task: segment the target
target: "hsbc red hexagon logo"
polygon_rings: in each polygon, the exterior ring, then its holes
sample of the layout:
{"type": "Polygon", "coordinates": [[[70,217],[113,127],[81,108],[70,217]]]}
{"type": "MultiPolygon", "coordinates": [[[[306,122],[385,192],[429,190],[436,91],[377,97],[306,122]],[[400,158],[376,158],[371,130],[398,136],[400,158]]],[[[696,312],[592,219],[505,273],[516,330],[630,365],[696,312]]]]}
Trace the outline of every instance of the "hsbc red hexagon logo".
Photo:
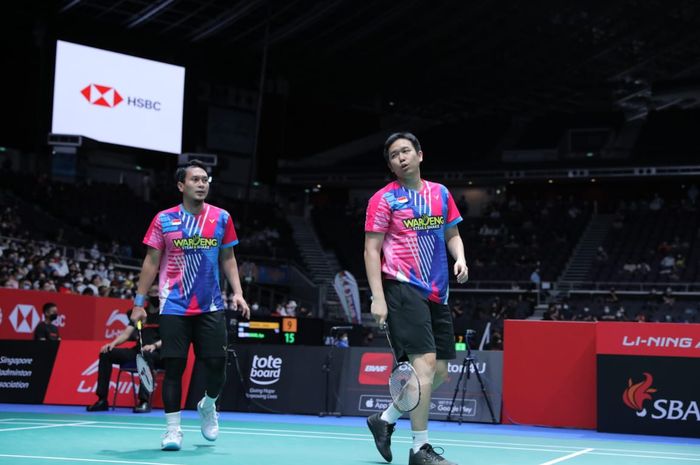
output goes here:
{"type": "Polygon", "coordinates": [[[112,87],[96,84],[90,84],[81,90],[81,94],[85,97],[87,101],[94,105],[103,106],[113,108],[123,101],[122,97],[116,89],[112,87]]]}
{"type": "Polygon", "coordinates": [[[17,304],[10,314],[9,319],[16,333],[32,333],[41,320],[34,306],[30,304],[17,304]]]}
{"type": "Polygon", "coordinates": [[[393,363],[393,356],[389,353],[379,353],[367,352],[362,355],[359,372],[358,380],[360,384],[367,385],[387,385],[389,380],[393,363]]]}

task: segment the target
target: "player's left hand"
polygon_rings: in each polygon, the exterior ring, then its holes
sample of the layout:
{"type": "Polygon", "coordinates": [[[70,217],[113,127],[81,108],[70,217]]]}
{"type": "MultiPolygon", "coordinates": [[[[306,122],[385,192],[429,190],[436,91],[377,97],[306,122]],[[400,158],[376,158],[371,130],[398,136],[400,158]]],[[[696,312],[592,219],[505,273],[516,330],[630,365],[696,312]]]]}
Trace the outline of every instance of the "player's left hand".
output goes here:
{"type": "Polygon", "coordinates": [[[457,260],[454,265],[454,274],[456,277],[458,283],[461,284],[465,283],[468,279],[468,268],[466,264],[463,260],[457,260]]]}
{"type": "Polygon", "coordinates": [[[234,310],[239,310],[244,318],[249,319],[250,315],[250,310],[248,305],[245,300],[241,294],[234,294],[232,300],[234,310]]]}

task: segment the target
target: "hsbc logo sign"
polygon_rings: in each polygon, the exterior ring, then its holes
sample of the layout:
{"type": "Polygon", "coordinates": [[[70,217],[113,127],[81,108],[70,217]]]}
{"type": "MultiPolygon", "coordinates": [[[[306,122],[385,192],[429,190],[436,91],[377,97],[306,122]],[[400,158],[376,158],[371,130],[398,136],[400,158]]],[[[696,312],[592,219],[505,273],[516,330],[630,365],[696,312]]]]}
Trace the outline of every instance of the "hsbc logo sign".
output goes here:
{"type": "Polygon", "coordinates": [[[389,353],[379,353],[367,352],[362,355],[358,378],[358,382],[363,385],[387,385],[393,363],[393,356],[389,353]]]}
{"type": "Polygon", "coordinates": [[[95,84],[90,84],[80,91],[87,101],[94,105],[103,106],[113,108],[123,101],[123,98],[115,88],[107,86],[95,84]]]}
{"type": "Polygon", "coordinates": [[[146,98],[127,96],[125,99],[114,87],[97,84],[89,84],[80,91],[80,92],[90,104],[103,107],[114,108],[123,102],[127,105],[139,109],[143,109],[147,110],[160,111],[162,106],[160,102],[146,98]]]}
{"type": "Polygon", "coordinates": [[[17,304],[10,314],[9,319],[16,333],[32,333],[40,322],[40,318],[34,306],[30,304],[17,304]]]}

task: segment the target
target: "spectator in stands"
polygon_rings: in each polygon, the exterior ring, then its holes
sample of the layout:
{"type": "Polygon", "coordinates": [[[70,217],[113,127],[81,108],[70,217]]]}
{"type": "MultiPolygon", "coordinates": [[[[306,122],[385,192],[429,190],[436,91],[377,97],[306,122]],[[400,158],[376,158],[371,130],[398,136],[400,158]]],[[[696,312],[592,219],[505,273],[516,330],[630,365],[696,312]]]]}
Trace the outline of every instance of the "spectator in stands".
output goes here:
{"type": "Polygon", "coordinates": [[[612,223],[612,228],[617,231],[621,230],[624,226],[624,221],[625,217],[623,212],[619,210],[616,214],[614,219],[612,223]]]}
{"type": "Polygon", "coordinates": [[[298,311],[297,312],[297,316],[300,317],[311,317],[311,313],[309,309],[305,306],[301,305],[303,306],[300,306],[298,311]]]}
{"type": "Polygon", "coordinates": [[[608,260],[608,255],[603,246],[601,245],[597,247],[596,256],[596,260],[599,262],[604,262],[608,260]]]}
{"type": "Polygon", "coordinates": [[[293,317],[296,316],[296,312],[297,304],[295,300],[290,299],[281,311],[281,316],[289,316],[293,317]]]}
{"type": "Polygon", "coordinates": [[[659,274],[670,274],[675,266],[675,258],[669,253],[663,257],[659,264],[660,268],[659,274]]]}
{"type": "Polygon", "coordinates": [[[530,280],[532,287],[533,290],[538,290],[540,289],[541,281],[540,270],[539,268],[535,268],[532,272],[530,276],[530,280]]]}
{"type": "MultiPolygon", "coordinates": [[[[250,307],[251,311],[251,315],[260,316],[262,315],[261,307],[257,301],[254,301],[250,307]]],[[[233,308],[229,306],[228,308],[232,310],[233,310],[233,308]]]]}
{"type": "Polygon", "coordinates": [[[43,305],[43,311],[44,319],[36,327],[34,333],[34,340],[47,341],[56,341],[60,340],[59,329],[54,323],[58,317],[58,309],[56,304],[52,302],[49,302],[43,305]]]}
{"type": "Polygon", "coordinates": [[[335,346],[339,348],[349,348],[349,340],[347,332],[342,332],[336,341],[335,346]]]}
{"type": "Polygon", "coordinates": [[[286,312],[285,306],[281,303],[277,303],[274,310],[271,314],[271,316],[283,316],[286,312]]]}
{"type": "Polygon", "coordinates": [[[488,343],[485,347],[486,350],[503,350],[503,337],[501,331],[493,331],[491,335],[488,343]]]}
{"type": "Polygon", "coordinates": [[[692,184],[688,189],[687,193],[688,199],[689,199],[692,206],[695,206],[697,203],[698,196],[700,192],[699,188],[694,184],[692,184]]]}
{"type": "Polygon", "coordinates": [[[664,201],[663,200],[659,195],[658,193],[654,193],[654,198],[650,201],[649,205],[649,209],[652,211],[660,211],[663,206],[664,201]]]}
{"type": "MultiPolygon", "coordinates": [[[[102,346],[100,350],[98,370],[98,380],[95,392],[98,398],[96,402],[85,409],[91,412],[108,410],[109,406],[108,400],[109,384],[113,364],[131,364],[135,366],[136,355],[140,352],[138,333],[133,322],[129,321],[128,326],[112,341],[102,346]],[[130,341],[135,341],[135,345],[127,348],[119,348],[119,346],[130,341]]],[[[158,291],[156,286],[155,296],[152,295],[153,291],[149,291],[148,311],[147,318],[142,330],[142,336],[144,343],[143,350],[144,356],[152,371],[160,361],[160,349],[162,345],[159,334],[159,324],[158,291]]],[[[146,413],[151,411],[150,400],[150,395],[141,385],[138,393],[139,403],[133,409],[134,413],[146,413]]],[[[127,318],[132,313],[128,311],[127,318]]]]}
{"type": "Polygon", "coordinates": [[[612,313],[611,309],[609,305],[604,305],[602,314],[599,319],[601,321],[616,321],[616,314],[612,313]]]}

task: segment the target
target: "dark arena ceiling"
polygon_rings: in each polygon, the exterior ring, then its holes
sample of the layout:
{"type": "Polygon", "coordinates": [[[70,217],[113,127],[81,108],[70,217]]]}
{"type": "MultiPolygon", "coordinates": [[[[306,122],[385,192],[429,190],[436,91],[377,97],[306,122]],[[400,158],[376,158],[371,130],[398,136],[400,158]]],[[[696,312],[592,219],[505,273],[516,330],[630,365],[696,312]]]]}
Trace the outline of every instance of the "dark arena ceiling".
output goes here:
{"type": "Polygon", "coordinates": [[[30,70],[9,78],[14,85],[34,80],[37,68],[42,71],[40,46],[59,38],[184,65],[204,77],[257,89],[264,45],[268,43],[267,78],[276,80],[294,99],[370,113],[381,119],[410,116],[445,124],[487,115],[535,115],[549,112],[622,111],[628,120],[644,117],[650,110],[697,107],[700,65],[700,1],[620,0],[575,2],[549,1],[449,1],[251,0],[247,1],[195,0],[65,0],[56,2],[21,2],[5,6],[3,43],[18,66],[26,59],[30,70]]]}

